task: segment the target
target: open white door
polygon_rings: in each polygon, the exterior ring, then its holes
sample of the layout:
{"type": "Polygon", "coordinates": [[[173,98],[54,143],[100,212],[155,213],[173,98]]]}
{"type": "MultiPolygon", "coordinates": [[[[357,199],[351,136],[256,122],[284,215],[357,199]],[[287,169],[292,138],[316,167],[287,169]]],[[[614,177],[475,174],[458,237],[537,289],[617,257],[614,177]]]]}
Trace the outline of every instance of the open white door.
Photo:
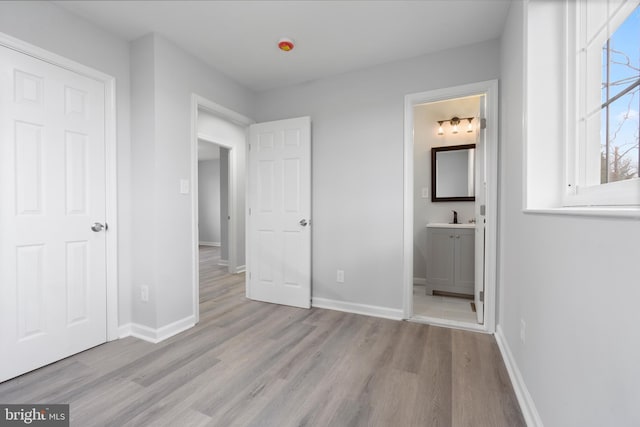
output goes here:
{"type": "Polygon", "coordinates": [[[309,308],[311,296],[311,232],[310,228],[311,198],[311,174],[310,117],[298,118],[250,125],[248,205],[249,207],[247,297],[256,300],[305,308],[309,308]]]}
{"type": "Polygon", "coordinates": [[[486,213],[486,188],[487,184],[486,171],[486,132],[484,124],[486,96],[481,96],[480,101],[480,112],[478,120],[479,126],[477,134],[475,156],[476,154],[475,169],[475,216],[476,220],[475,247],[475,286],[474,296],[477,318],[477,323],[484,324],[484,305],[485,271],[485,235],[486,213]]]}
{"type": "Polygon", "coordinates": [[[0,382],[94,346],[106,341],[106,233],[105,134],[105,85],[100,82],[5,47],[0,47],[0,346],[0,382]]]}

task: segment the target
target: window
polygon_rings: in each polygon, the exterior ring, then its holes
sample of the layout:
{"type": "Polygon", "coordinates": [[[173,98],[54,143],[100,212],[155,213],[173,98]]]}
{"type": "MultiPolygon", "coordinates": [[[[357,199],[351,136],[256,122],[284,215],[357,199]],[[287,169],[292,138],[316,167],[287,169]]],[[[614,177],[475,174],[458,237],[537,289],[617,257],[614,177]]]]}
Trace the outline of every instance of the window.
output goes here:
{"type": "Polygon", "coordinates": [[[638,169],[640,161],[640,151],[639,146],[640,124],[639,116],[640,104],[640,7],[637,7],[632,13],[604,44],[602,55],[602,74],[601,153],[600,184],[638,178],[638,169]]]}
{"type": "Polygon", "coordinates": [[[597,1],[583,0],[573,5],[569,3],[569,20],[573,14],[577,19],[575,28],[576,38],[573,44],[569,39],[568,49],[578,53],[575,63],[569,64],[567,76],[568,87],[576,88],[574,93],[569,92],[569,98],[567,102],[569,117],[573,114],[571,110],[574,105],[577,122],[575,135],[568,134],[569,146],[575,142],[575,147],[569,147],[568,156],[567,193],[564,206],[640,206],[640,181],[639,177],[640,157],[639,141],[640,131],[640,9],[638,0],[616,1],[597,1]],[[576,83],[572,87],[571,79],[576,83]]]}

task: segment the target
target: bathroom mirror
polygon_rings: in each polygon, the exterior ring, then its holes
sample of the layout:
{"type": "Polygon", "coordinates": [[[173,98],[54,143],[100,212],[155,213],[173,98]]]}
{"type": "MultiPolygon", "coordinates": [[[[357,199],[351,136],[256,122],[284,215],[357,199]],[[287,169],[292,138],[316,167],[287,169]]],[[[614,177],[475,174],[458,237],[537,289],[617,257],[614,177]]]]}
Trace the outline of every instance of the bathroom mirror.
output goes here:
{"type": "Polygon", "coordinates": [[[435,147],[431,149],[431,166],[432,202],[453,201],[475,201],[475,144],[468,144],[455,146],[435,147]]]}

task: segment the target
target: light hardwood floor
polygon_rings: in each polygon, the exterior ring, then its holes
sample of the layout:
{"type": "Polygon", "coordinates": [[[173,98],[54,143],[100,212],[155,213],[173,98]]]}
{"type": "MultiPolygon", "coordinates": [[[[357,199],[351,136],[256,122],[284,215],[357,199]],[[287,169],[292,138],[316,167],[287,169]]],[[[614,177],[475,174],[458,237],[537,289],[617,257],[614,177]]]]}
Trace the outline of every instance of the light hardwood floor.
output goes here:
{"type": "Polygon", "coordinates": [[[250,301],[244,298],[244,275],[229,275],[218,264],[219,248],[202,247],[201,254],[200,323],[195,327],[156,345],[132,338],[121,339],[89,350],[0,385],[0,403],[71,403],[71,426],[333,426],[433,426],[516,427],[525,425],[494,337],[487,335],[320,309],[307,310],[250,301]]]}

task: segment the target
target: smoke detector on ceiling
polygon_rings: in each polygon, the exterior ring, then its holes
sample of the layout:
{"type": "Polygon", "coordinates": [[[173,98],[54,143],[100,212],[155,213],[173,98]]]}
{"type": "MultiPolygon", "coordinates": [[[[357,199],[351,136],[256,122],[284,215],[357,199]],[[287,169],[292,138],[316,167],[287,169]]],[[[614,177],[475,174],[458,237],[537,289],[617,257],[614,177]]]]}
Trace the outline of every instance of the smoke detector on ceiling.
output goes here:
{"type": "Polygon", "coordinates": [[[278,48],[283,51],[287,52],[291,51],[294,47],[294,43],[292,39],[288,38],[281,38],[278,42],[278,48]]]}

